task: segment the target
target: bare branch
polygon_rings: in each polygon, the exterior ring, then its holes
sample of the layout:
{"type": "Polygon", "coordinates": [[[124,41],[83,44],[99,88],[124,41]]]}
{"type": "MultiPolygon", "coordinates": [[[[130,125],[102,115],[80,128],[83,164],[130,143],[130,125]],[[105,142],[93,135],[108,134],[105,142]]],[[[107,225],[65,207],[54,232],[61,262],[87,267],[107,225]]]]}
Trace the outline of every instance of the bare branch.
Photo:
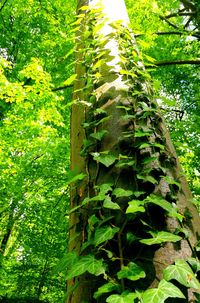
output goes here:
{"type": "Polygon", "coordinates": [[[8,0],[5,0],[1,7],[0,8],[0,13],[2,11],[4,7],[8,0]]]}
{"type": "Polygon", "coordinates": [[[64,85],[66,86],[56,87],[58,88],[53,88],[52,91],[58,91],[68,88],[73,87],[73,85],[64,85]]]}
{"type": "Polygon", "coordinates": [[[162,15],[159,16],[161,20],[163,20],[171,26],[176,29],[179,30],[179,27],[173,23],[168,20],[165,16],[160,16],[162,15]]]}
{"type": "Polygon", "coordinates": [[[146,66],[146,68],[153,68],[158,66],[162,66],[177,65],[185,65],[189,64],[196,65],[200,65],[200,60],[198,59],[194,60],[181,60],[169,61],[165,61],[155,62],[154,65],[150,66],[146,66]]]}
{"type": "Polygon", "coordinates": [[[175,13],[170,14],[164,17],[168,19],[170,18],[178,16],[193,16],[197,13],[193,12],[177,12],[175,13]]]}

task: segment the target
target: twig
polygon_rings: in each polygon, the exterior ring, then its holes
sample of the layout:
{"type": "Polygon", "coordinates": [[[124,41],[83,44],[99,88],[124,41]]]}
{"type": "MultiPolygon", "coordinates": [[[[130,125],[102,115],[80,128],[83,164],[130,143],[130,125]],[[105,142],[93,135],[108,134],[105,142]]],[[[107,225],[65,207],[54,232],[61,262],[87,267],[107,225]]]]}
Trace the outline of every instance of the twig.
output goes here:
{"type": "Polygon", "coordinates": [[[147,68],[153,68],[159,66],[177,65],[185,65],[189,64],[196,65],[200,65],[200,60],[198,59],[194,60],[182,60],[168,61],[164,61],[156,62],[152,65],[144,66],[147,68]]]}

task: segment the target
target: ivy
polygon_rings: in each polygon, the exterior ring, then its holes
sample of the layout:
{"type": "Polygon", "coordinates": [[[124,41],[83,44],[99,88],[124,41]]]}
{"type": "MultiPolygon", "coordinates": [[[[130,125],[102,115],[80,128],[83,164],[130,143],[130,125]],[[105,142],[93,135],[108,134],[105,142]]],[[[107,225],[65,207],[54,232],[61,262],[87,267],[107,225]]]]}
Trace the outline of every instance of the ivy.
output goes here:
{"type": "Polygon", "coordinates": [[[163,303],[168,298],[182,298],[184,299],[185,297],[181,291],[175,286],[171,283],[166,281],[167,280],[161,280],[157,288],[146,290],[142,295],[142,303],[163,303]]]}
{"type": "Polygon", "coordinates": [[[94,255],[86,255],[88,256],[84,256],[78,259],[68,271],[67,274],[67,279],[71,279],[77,276],[81,275],[86,272],[88,272],[93,275],[98,276],[102,274],[104,274],[106,269],[102,259],[101,260],[97,260],[94,255]]]}

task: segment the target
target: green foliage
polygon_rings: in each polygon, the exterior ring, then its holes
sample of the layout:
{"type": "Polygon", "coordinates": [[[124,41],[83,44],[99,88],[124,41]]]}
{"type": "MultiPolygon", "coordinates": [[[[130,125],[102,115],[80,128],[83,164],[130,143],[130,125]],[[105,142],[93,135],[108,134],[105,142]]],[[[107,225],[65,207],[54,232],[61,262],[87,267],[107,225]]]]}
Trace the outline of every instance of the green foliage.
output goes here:
{"type": "Polygon", "coordinates": [[[77,260],[72,266],[67,273],[66,279],[71,279],[77,276],[81,275],[87,271],[88,272],[91,274],[98,276],[105,273],[105,267],[102,260],[98,260],[92,255],[87,255],[77,260]]]}
{"type": "Polygon", "coordinates": [[[132,262],[131,261],[128,265],[123,267],[117,274],[118,278],[121,279],[127,278],[128,279],[132,281],[139,280],[137,279],[144,278],[146,275],[142,268],[136,264],[132,262]]]}
{"type": "Polygon", "coordinates": [[[142,295],[142,303],[163,303],[168,298],[185,298],[185,297],[181,291],[175,286],[171,283],[164,280],[161,280],[157,288],[146,290],[142,295]]]}
{"type": "Polygon", "coordinates": [[[164,270],[164,278],[168,281],[172,280],[173,279],[177,280],[178,282],[187,287],[196,288],[196,289],[200,289],[200,284],[192,270],[185,260],[177,260],[175,263],[175,265],[172,265],[168,267],[164,270]]]}

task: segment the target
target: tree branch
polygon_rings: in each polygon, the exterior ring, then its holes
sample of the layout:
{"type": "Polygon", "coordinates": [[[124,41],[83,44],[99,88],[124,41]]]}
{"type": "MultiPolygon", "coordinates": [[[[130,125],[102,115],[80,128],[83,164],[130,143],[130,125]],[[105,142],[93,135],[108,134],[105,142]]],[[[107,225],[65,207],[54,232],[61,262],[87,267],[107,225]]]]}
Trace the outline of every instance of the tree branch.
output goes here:
{"type": "Polygon", "coordinates": [[[2,11],[4,7],[8,0],[5,0],[1,7],[0,8],[0,13],[2,11]]]}
{"type": "Polygon", "coordinates": [[[163,20],[169,24],[169,25],[178,30],[179,30],[179,27],[173,23],[168,20],[165,16],[160,16],[162,15],[159,16],[161,20],[163,20]]]}
{"type": "Polygon", "coordinates": [[[165,61],[155,62],[154,65],[150,66],[146,66],[146,68],[151,68],[159,66],[177,65],[188,65],[186,64],[200,65],[200,59],[195,59],[197,60],[181,60],[169,61],[165,61]]]}
{"type": "Polygon", "coordinates": [[[66,86],[56,87],[58,88],[53,88],[52,91],[58,91],[68,88],[73,87],[73,85],[64,85],[66,86]]]}
{"type": "Polygon", "coordinates": [[[195,12],[175,12],[177,13],[173,13],[166,16],[164,17],[167,19],[178,16],[194,16],[195,14],[195,12]]]}
{"type": "Polygon", "coordinates": [[[192,9],[190,10],[195,11],[195,9],[196,9],[194,4],[187,0],[181,0],[181,1],[183,4],[187,9],[192,9]]]}
{"type": "MultiPolygon", "coordinates": [[[[184,30],[186,31],[174,31],[160,32],[156,32],[151,34],[162,35],[177,35],[181,36],[185,34],[188,34],[186,35],[190,36],[200,39],[200,32],[196,32],[196,34],[193,30],[192,32],[190,31],[184,30]]],[[[136,38],[143,36],[145,34],[138,34],[134,35],[135,39],[136,38]]]]}

